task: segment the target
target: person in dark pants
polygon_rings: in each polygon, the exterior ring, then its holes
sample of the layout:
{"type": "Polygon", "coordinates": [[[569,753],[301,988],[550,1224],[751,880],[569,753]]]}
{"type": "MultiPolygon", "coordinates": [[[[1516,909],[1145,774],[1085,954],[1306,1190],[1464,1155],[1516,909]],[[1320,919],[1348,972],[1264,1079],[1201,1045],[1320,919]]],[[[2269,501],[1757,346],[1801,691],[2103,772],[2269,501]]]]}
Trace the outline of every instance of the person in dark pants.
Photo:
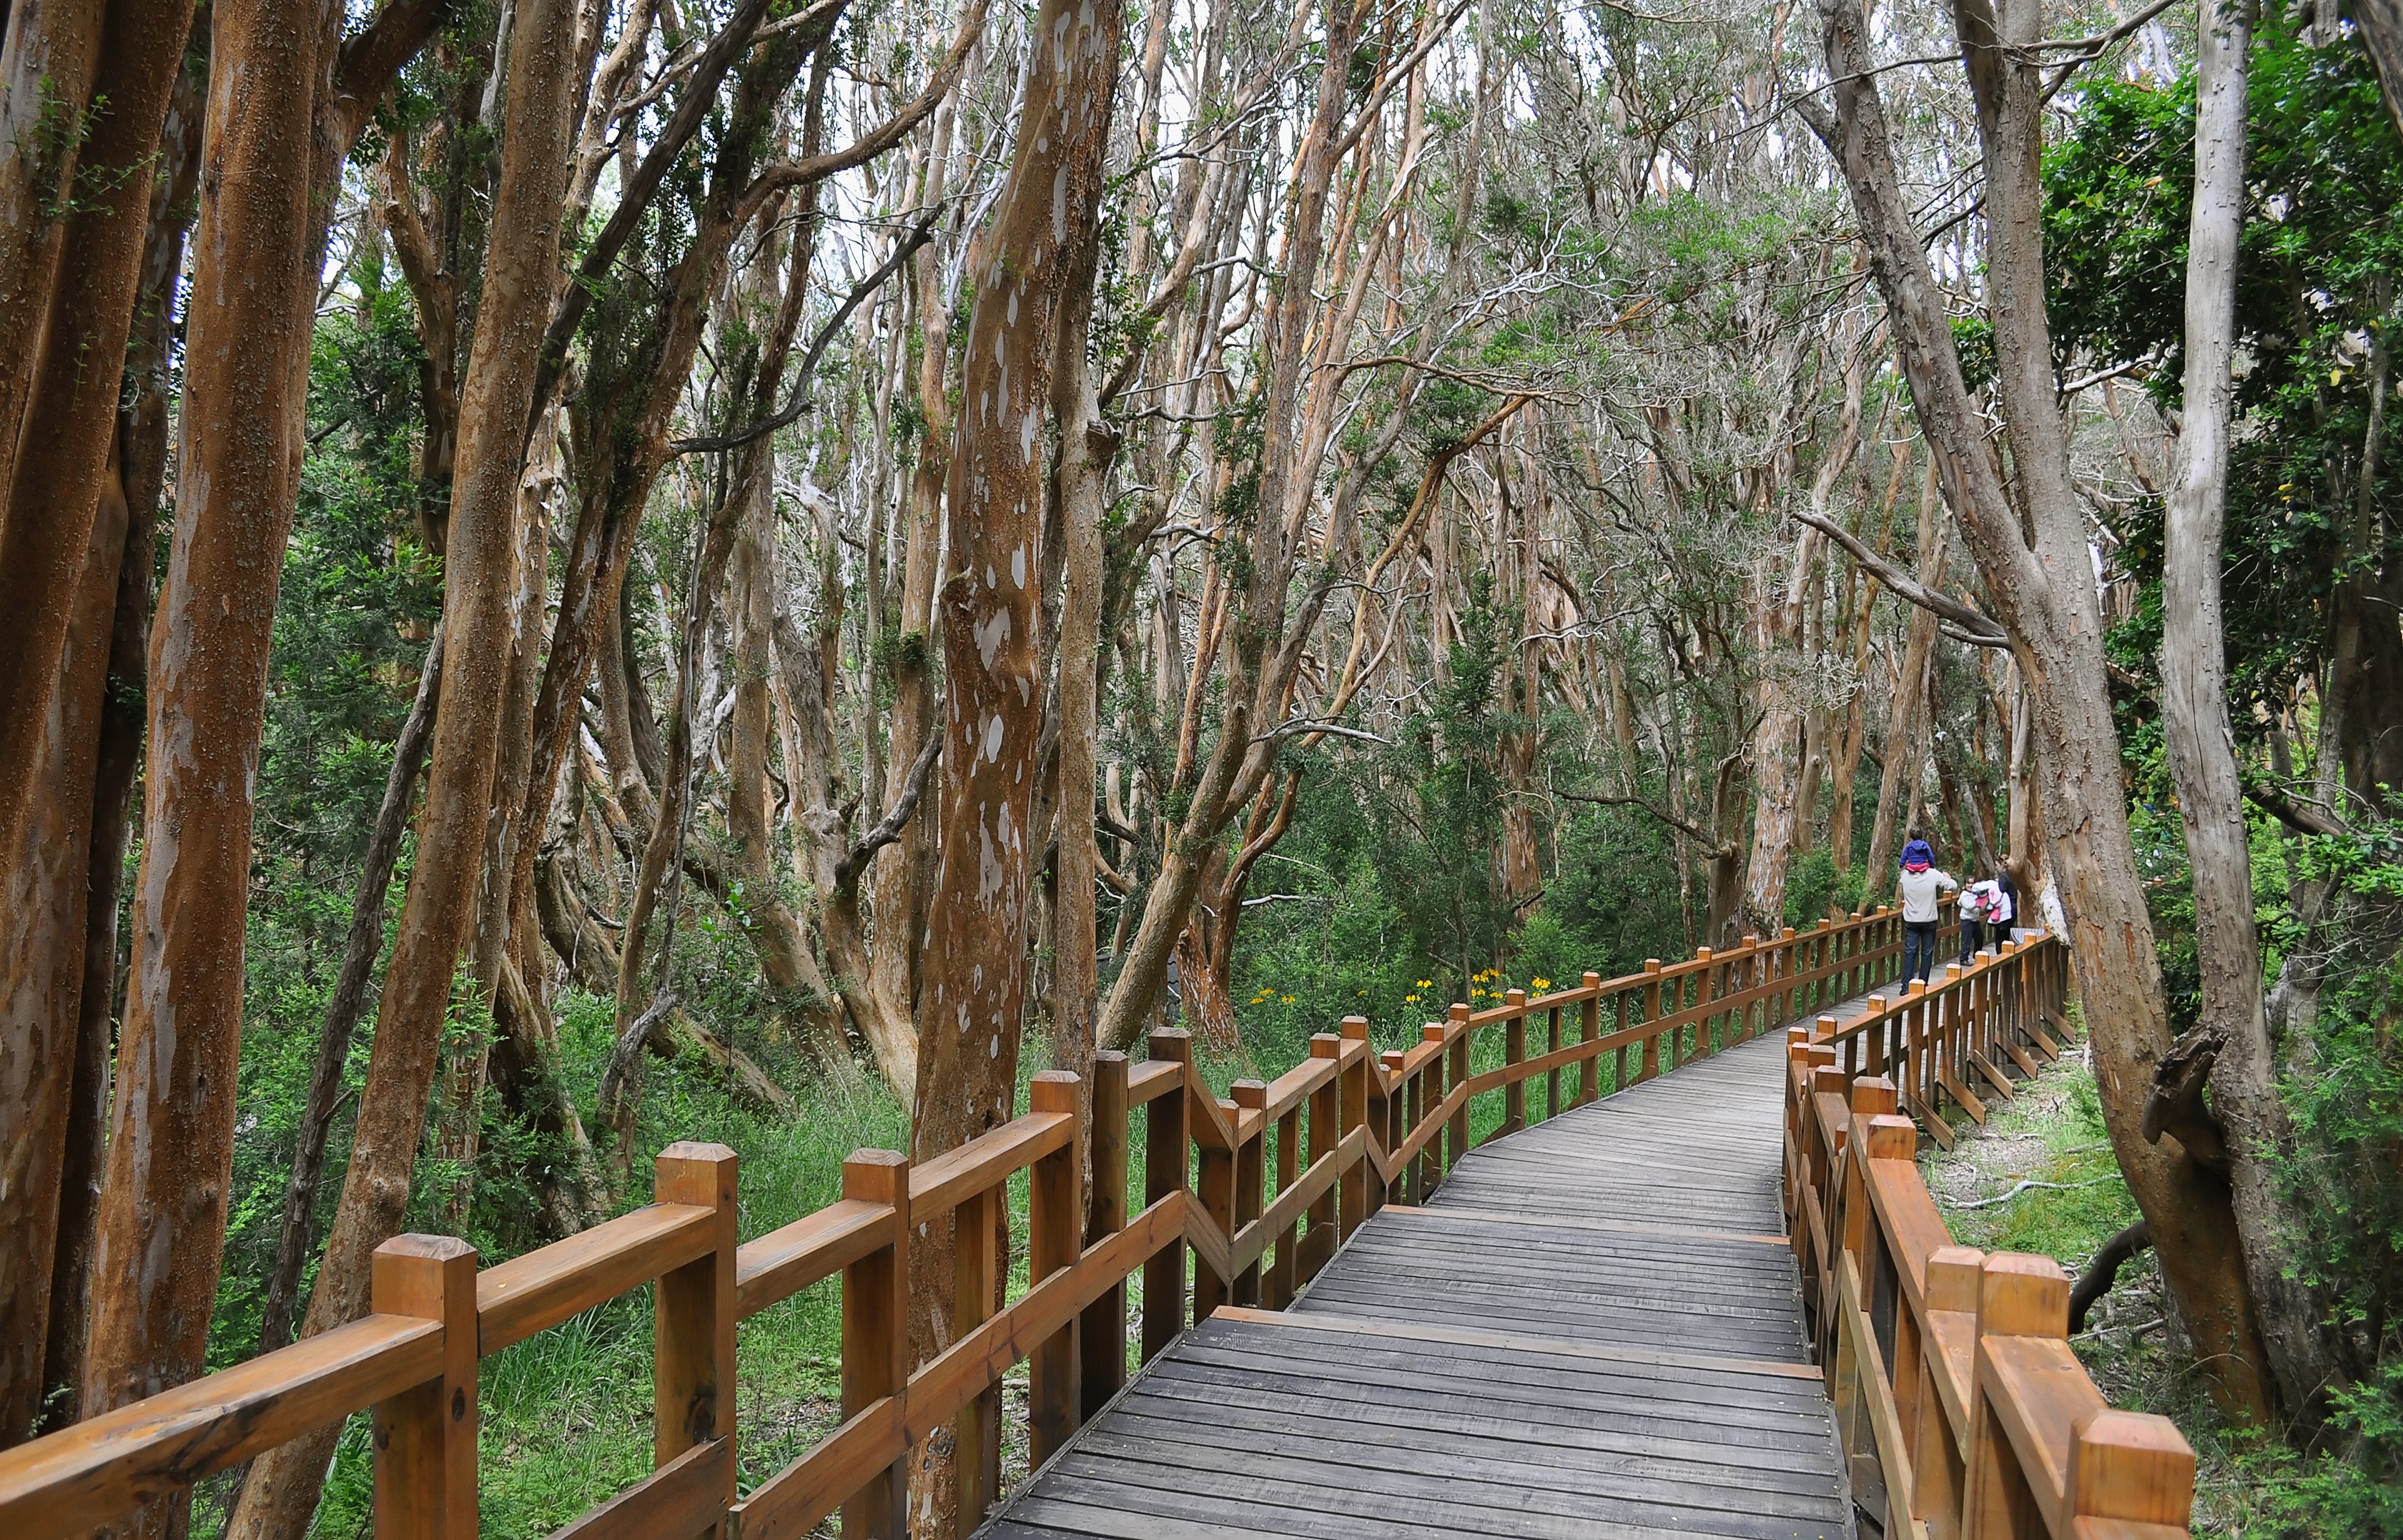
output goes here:
{"type": "Polygon", "coordinates": [[[1930,976],[1936,953],[1939,897],[1944,891],[1958,891],[1959,883],[1947,873],[1933,867],[1933,852],[1927,841],[1914,834],[1906,845],[1901,857],[1902,871],[1897,883],[1905,924],[1905,984],[1914,978],[1925,981],[1930,976]]]}
{"type": "Polygon", "coordinates": [[[1958,961],[1964,968],[1967,968],[1986,943],[1986,934],[1992,922],[1995,882],[1989,879],[1970,883],[1962,893],[1959,902],[1960,950],[1958,961]]]}

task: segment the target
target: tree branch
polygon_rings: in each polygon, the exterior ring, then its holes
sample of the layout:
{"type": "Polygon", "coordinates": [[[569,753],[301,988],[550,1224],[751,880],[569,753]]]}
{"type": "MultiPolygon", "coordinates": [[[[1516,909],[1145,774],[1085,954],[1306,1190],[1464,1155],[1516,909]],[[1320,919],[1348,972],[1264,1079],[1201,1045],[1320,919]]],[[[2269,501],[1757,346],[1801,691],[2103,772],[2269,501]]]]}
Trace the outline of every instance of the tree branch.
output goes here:
{"type": "Polygon", "coordinates": [[[981,33],[989,0],[971,0],[949,52],[918,95],[891,118],[843,149],[764,168],[743,193],[743,207],[752,209],[776,190],[802,186],[858,166],[899,144],[953,89],[981,33]]]}
{"type": "Polygon", "coordinates": [[[1570,801],[1604,806],[1635,806],[1662,823],[1703,843],[1708,853],[1716,855],[1732,853],[1732,844],[1717,840],[1693,822],[1667,812],[1638,794],[1612,795],[1576,793],[1556,788],[1553,794],[1570,801]]]}
{"type": "Polygon", "coordinates": [[[2249,782],[2243,787],[2245,798],[2299,833],[2327,836],[2342,836],[2350,832],[2346,825],[2317,806],[2294,800],[2277,786],[2249,782]]]}
{"type": "Polygon", "coordinates": [[[1919,583],[1915,577],[1878,555],[1838,522],[1799,508],[1790,510],[1789,516],[1828,536],[1842,548],[1863,567],[1900,598],[1957,626],[1958,630],[1947,632],[1970,645],[2007,648],[2011,641],[1997,622],[1970,606],[1919,583]]]}
{"type": "Polygon", "coordinates": [[[836,867],[835,880],[838,889],[854,889],[877,853],[898,839],[916,810],[943,745],[943,733],[930,733],[910,771],[901,793],[886,814],[836,867]]]}
{"type": "Polygon", "coordinates": [[[527,431],[529,437],[548,407],[565,365],[568,350],[599,286],[668,173],[718,101],[718,87],[728,70],[746,51],[772,0],[743,0],[699,60],[675,111],[621,193],[616,208],[566,285],[543,340],[527,431]]]}
{"type": "Polygon", "coordinates": [[[932,229],[946,205],[939,201],[928,209],[882,265],[854,287],[843,303],[821,328],[804,355],[787,405],[772,415],[735,433],[714,437],[674,440],[668,448],[675,455],[732,450],[794,423],[811,408],[807,391],[821,357],[851,315],[931,239],[932,229]]]}

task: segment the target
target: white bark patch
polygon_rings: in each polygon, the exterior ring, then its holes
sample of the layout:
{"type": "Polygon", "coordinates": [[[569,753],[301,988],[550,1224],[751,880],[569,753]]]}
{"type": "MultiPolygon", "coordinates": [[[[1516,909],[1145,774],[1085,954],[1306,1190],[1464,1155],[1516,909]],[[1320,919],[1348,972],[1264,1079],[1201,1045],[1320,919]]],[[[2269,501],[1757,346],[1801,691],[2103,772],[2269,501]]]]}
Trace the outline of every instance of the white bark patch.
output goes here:
{"type": "MultiPolygon", "coordinates": [[[[997,761],[1002,744],[1004,730],[1003,719],[996,714],[988,720],[985,729],[983,757],[997,761]]],[[[1005,809],[1003,821],[1007,822],[1007,812],[1005,809]]]]}
{"type": "Polygon", "coordinates": [[[971,631],[983,666],[988,671],[992,670],[999,648],[1010,634],[1010,617],[1007,611],[997,611],[977,626],[971,631]]]}
{"type": "Polygon", "coordinates": [[[999,849],[991,830],[980,822],[978,830],[979,867],[979,902],[989,902],[1002,889],[1005,870],[999,849]]]}
{"type": "Polygon", "coordinates": [[[1056,170],[1052,193],[1052,231],[1054,242],[1064,242],[1066,232],[1067,169],[1064,165],[1056,170]]]}
{"type": "Polygon", "coordinates": [[[1011,572],[1014,584],[1022,590],[1026,583],[1026,548],[1022,543],[1013,549],[1011,560],[1011,572]]]}
{"type": "Polygon", "coordinates": [[[1021,423],[1021,459],[1032,463],[1034,443],[1037,429],[1037,416],[1031,410],[1025,414],[1021,423]]]}

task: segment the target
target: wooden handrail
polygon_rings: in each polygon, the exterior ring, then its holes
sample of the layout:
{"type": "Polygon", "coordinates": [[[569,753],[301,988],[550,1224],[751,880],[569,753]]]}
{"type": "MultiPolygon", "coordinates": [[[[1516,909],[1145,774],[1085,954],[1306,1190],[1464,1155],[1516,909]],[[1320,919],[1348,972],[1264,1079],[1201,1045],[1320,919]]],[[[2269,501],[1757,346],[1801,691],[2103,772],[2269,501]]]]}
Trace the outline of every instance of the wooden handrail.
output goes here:
{"type": "Polygon", "coordinates": [[[0,1512],[18,1540],[49,1540],[99,1525],[311,1429],[376,1408],[377,1529],[385,1540],[474,1540],[476,1372],[479,1359],[645,1284],[656,1283],[658,1436],[653,1474],[569,1526],[581,1540],[690,1533],[731,1519],[745,1540],[798,1539],[840,1507],[849,1534],[890,1534],[900,1521],[908,1443],[948,1425],[958,1441],[967,1527],[998,1494],[998,1380],[1013,1364],[1032,1359],[1031,1407],[1038,1463],[1123,1381],[1126,1283],[1143,1274],[1142,1354],[1146,1361],[1218,1307],[1286,1304],[1379,1207],[1424,1200],[1467,1152],[1475,1098],[1502,1094],[1504,1132],[1675,1068],[1892,977],[1900,955],[1900,920],[1884,909],[1608,979],[1589,972],[1577,986],[1474,1012],[1458,1005],[1405,1047],[1380,1056],[1358,1017],[1313,1041],[1310,1060],[1223,1103],[1198,1075],[1183,1032],[1154,1034],[1146,1062],[1098,1062],[1089,1158],[1096,1181],[1122,1192],[1132,1157],[1143,1160],[1144,1207],[1084,1189],[1074,1082],[1038,1075],[1030,1112],[924,1165],[868,1150],[847,1160],[841,1199],[740,1246],[734,1242],[734,1156],[717,1145],[674,1145],[658,1158],[655,1204],[479,1273],[472,1249],[438,1237],[399,1237],[379,1252],[375,1315],[0,1454],[0,1512]],[[842,1278],[842,1422],[806,1454],[736,1501],[732,1392],[735,1324],[815,1283],[842,1278]],[[949,1344],[914,1368],[906,1358],[911,1234],[957,1214],[960,1306],[949,1344]],[[995,1222],[1018,1172],[1030,1171],[1030,1288],[998,1306],[995,1222]],[[1479,1033],[1505,1038],[1503,1063],[1470,1073],[1479,1033]],[[1069,1325],[1081,1317],[1095,1350],[1080,1363],[1069,1325]]]}
{"type": "Polygon", "coordinates": [[[2065,945],[2046,934],[1988,952],[1931,988],[1878,998],[1854,1020],[1792,1028],[1787,1047],[1785,1195],[1809,1317],[1854,1476],[1854,1498],[1893,1535],[1952,1535],[1973,1540],[2177,1540],[2188,1533],[2195,1473],[2192,1450],[2166,1418],[2110,1409],[2066,1342],[2069,1281],[2052,1258],[1956,1247],[1915,1161],[1920,1127],[1938,1136],[1938,1095],[1956,1100],[1957,1067],[2005,1047],[2052,1047],[2042,1024],[2063,1030],[2065,945]],[[1891,1068],[1906,1076],[1902,1087],[1877,1072],[1891,1068]]]}

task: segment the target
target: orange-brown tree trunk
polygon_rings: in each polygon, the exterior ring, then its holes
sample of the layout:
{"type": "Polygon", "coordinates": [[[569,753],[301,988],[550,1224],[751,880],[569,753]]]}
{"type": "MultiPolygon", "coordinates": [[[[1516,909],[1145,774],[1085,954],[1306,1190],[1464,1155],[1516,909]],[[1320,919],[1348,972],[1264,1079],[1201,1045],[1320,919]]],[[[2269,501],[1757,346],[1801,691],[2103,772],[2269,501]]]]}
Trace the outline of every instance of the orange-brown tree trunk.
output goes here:
{"type": "MultiPolygon", "coordinates": [[[[456,966],[470,936],[494,777],[496,725],[502,707],[516,594],[512,581],[521,468],[539,346],[559,259],[559,226],[579,53],[573,0],[530,0],[515,13],[501,161],[473,345],[463,388],[460,440],[445,563],[444,661],[428,781],[409,890],[379,1004],[375,1038],[343,1187],[302,1330],[309,1337],[354,1320],[366,1310],[370,1254],[402,1225],[456,966]]],[[[315,1506],[339,1426],[281,1447],[257,1462],[227,1533],[250,1539],[303,1534],[315,1506]]]]}
{"type": "MultiPolygon", "coordinates": [[[[1013,164],[997,209],[970,258],[977,296],[967,329],[947,496],[952,575],[939,593],[948,686],[938,801],[941,852],[928,915],[911,1158],[924,1162],[1011,1117],[1026,984],[1027,904],[1035,852],[1029,832],[1044,689],[1036,666],[1045,444],[1063,315],[1076,282],[1090,285],[1122,21],[1118,0],[1045,0],[1029,33],[1033,51],[1013,164]]],[[[911,1341],[922,1359],[951,1341],[951,1293],[946,1233],[913,1269],[911,1341]]],[[[959,1495],[948,1442],[938,1434],[916,1463],[910,1529],[923,1540],[950,1535],[959,1495]]]]}
{"type": "MultiPolygon", "coordinates": [[[[198,233],[188,312],[174,534],[151,640],[143,862],[132,903],[132,957],[94,1259],[93,1305],[82,1399],[87,1416],[159,1392],[200,1371],[217,1283],[234,1125],[237,1059],[243,1004],[244,905],[251,853],[252,805],[275,593],[302,457],[300,408],[318,274],[312,231],[313,114],[326,38],[315,16],[263,0],[232,0],[215,7],[198,233]]],[[[139,1527],[165,1526],[175,1504],[150,1508],[139,1527]]]]}
{"type": "MultiPolygon", "coordinates": [[[[78,803],[89,816],[90,784],[48,785],[63,752],[88,762],[90,752],[45,742],[61,726],[50,710],[53,690],[74,682],[60,658],[85,598],[88,548],[104,550],[108,573],[92,580],[112,592],[120,534],[93,545],[92,533],[117,435],[120,373],[141,272],[162,120],[190,29],[191,8],[174,0],[118,0],[118,4],[35,4],[15,14],[0,59],[0,612],[9,618],[0,629],[0,885],[11,891],[45,879],[19,866],[47,861],[27,821],[78,803]]],[[[96,680],[106,655],[105,620],[79,672],[96,680]]],[[[80,701],[71,708],[72,730],[94,730],[97,710],[80,701]]],[[[15,1013],[20,979],[0,974],[0,1010],[15,1013]]],[[[70,1041],[75,1015],[72,993],[57,1032],[70,1041]]],[[[13,1408],[15,1392],[0,1389],[0,1412],[13,1408]]],[[[0,1116],[17,1110],[0,1088],[0,1116]]],[[[0,1427],[22,1433],[14,1416],[0,1427]]]]}
{"type": "Polygon", "coordinates": [[[84,981],[94,779],[128,509],[113,484],[90,524],[59,667],[62,675],[46,713],[35,793],[23,826],[24,849],[6,868],[0,901],[10,920],[0,940],[7,992],[0,999],[0,1096],[12,1113],[0,1135],[0,1448],[21,1440],[34,1424],[43,1396],[49,1308],[72,1094],[78,1059],[80,998],[84,981]]]}

